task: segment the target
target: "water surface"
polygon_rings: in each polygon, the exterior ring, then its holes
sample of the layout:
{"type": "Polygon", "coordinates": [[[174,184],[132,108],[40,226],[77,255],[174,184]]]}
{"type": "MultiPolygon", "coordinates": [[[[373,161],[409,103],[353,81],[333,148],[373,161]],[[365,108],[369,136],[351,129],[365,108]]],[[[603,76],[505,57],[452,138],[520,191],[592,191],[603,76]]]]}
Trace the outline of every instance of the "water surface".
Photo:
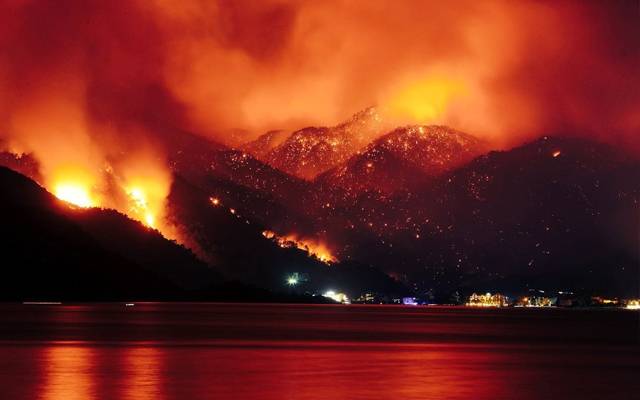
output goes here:
{"type": "Polygon", "coordinates": [[[432,307],[150,303],[127,307],[117,304],[37,306],[33,305],[0,305],[0,399],[87,400],[102,399],[159,400],[240,399],[637,399],[640,395],[640,313],[622,310],[579,310],[481,309],[432,307]]]}

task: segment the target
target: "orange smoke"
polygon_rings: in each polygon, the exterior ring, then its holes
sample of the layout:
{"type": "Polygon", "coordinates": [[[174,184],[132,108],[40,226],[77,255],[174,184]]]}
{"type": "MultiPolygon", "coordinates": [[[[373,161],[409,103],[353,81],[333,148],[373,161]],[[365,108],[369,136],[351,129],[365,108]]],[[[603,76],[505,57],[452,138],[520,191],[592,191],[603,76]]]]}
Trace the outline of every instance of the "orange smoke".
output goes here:
{"type": "MultiPolygon", "coordinates": [[[[389,106],[393,122],[445,124],[495,141],[498,146],[552,131],[582,133],[637,145],[639,92],[640,42],[637,2],[471,1],[442,2],[415,0],[401,1],[247,1],[129,1],[126,5],[95,1],[64,0],[60,2],[4,1],[0,9],[0,92],[1,129],[2,135],[24,139],[25,131],[11,121],[24,119],[25,112],[41,125],[52,124],[59,116],[47,104],[62,97],[80,112],[88,137],[102,149],[107,142],[115,152],[138,140],[128,135],[142,126],[143,136],[164,139],[182,130],[191,130],[230,143],[246,140],[272,128],[296,128],[308,124],[333,125],[369,105],[389,106]],[[96,124],[115,128],[115,135],[102,135],[96,124]]],[[[54,135],[53,131],[36,133],[29,129],[30,135],[54,135]]]]}
{"type": "Polygon", "coordinates": [[[173,137],[187,130],[231,144],[246,141],[269,129],[298,128],[304,125],[334,125],[368,106],[377,105],[393,126],[414,123],[443,124],[480,136],[498,146],[510,145],[540,134],[561,132],[593,136],[638,148],[640,95],[640,29],[637,2],[527,1],[373,1],[197,0],[173,1],[159,0],[120,2],[76,0],[45,1],[11,0],[0,4],[0,137],[13,148],[34,153],[42,167],[45,186],[80,205],[113,206],[152,226],[161,226],[163,207],[171,177],[163,158],[173,137]]]}

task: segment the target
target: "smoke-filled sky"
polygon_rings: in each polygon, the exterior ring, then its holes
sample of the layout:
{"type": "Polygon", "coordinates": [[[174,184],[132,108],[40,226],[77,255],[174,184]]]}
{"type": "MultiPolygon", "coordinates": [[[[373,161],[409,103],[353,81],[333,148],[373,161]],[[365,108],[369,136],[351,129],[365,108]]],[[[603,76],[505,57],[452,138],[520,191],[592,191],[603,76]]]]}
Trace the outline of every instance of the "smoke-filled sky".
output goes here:
{"type": "Polygon", "coordinates": [[[272,128],[291,128],[309,124],[331,125],[370,105],[389,105],[399,122],[445,123],[477,135],[511,143],[525,136],[556,131],[582,131],[616,140],[633,141],[640,126],[640,13],[639,1],[399,1],[159,0],[122,1],[84,0],[3,0],[0,10],[0,104],[2,135],[20,139],[28,137],[24,146],[67,140],[85,149],[135,144],[149,146],[154,136],[187,130],[230,143],[230,131],[248,138],[272,128]]]}

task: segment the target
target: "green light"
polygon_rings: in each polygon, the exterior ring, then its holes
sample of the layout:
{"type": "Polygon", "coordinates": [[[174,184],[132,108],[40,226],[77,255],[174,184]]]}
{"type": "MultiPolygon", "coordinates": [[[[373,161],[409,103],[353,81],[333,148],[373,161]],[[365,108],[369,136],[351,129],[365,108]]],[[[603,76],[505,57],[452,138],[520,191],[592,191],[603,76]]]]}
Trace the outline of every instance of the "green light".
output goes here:
{"type": "Polygon", "coordinates": [[[289,286],[293,286],[297,284],[298,283],[298,279],[294,277],[290,277],[287,279],[287,283],[289,286]]]}

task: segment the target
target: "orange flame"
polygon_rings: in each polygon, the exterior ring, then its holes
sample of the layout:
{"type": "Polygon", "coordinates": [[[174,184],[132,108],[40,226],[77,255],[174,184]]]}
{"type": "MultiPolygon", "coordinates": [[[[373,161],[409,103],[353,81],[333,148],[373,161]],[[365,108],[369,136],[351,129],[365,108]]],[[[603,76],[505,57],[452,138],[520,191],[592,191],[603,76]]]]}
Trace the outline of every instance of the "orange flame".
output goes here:
{"type": "Polygon", "coordinates": [[[80,185],[73,183],[60,183],[55,186],[54,194],[60,199],[67,202],[77,206],[85,208],[94,206],[94,202],[90,197],[87,189],[80,185]]]}
{"type": "Polygon", "coordinates": [[[96,181],[93,176],[81,167],[59,166],[51,173],[47,183],[51,188],[54,195],[60,199],[76,206],[84,208],[91,207],[99,206],[99,199],[95,190],[96,181]]]}
{"type": "MultiPolygon", "coordinates": [[[[52,167],[47,171],[53,171],[46,175],[44,184],[56,197],[80,208],[96,207],[113,208],[142,223],[147,226],[158,230],[166,237],[177,240],[173,227],[164,222],[165,212],[165,200],[169,193],[171,181],[170,173],[164,164],[147,155],[138,152],[129,160],[117,163],[116,167],[109,165],[102,170],[92,169],[88,166],[72,166],[52,167]]],[[[39,157],[44,166],[48,168],[50,160],[46,157],[39,157]]]]}
{"type": "Polygon", "coordinates": [[[262,231],[262,235],[266,238],[272,240],[283,248],[296,248],[306,252],[311,256],[326,264],[334,263],[338,261],[326,244],[319,241],[299,238],[296,235],[292,234],[281,236],[270,230],[262,231]]]}

